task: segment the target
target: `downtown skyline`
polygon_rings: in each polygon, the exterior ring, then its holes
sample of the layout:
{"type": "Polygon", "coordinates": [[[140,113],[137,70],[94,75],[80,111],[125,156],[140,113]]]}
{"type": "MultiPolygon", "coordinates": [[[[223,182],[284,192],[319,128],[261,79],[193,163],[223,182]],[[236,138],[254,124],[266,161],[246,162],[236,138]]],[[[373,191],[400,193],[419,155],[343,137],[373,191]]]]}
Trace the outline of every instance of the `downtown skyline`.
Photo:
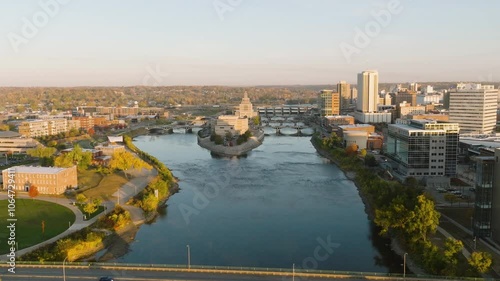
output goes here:
{"type": "Polygon", "coordinates": [[[364,69],[378,69],[381,84],[411,81],[477,81],[494,82],[500,80],[500,57],[495,53],[500,47],[500,37],[495,31],[500,21],[494,14],[500,6],[497,2],[449,1],[440,2],[397,0],[350,3],[323,0],[303,1],[214,0],[120,1],[41,0],[37,1],[13,1],[0,3],[0,49],[2,60],[0,67],[0,86],[118,86],[225,85],[232,86],[333,84],[340,80],[355,84],[357,73],[364,69]],[[365,40],[360,44],[358,39],[364,36],[365,40]]]}

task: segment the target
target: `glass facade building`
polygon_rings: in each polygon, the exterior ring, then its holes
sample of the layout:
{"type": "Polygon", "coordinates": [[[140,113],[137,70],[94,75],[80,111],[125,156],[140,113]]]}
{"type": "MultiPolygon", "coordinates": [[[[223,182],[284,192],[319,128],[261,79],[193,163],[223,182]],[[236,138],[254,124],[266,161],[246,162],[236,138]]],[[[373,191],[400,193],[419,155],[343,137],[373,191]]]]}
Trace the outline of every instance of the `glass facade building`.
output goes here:
{"type": "Polygon", "coordinates": [[[386,145],[386,155],[394,161],[398,165],[397,170],[402,174],[408,177],[422,178],[429,176],[455,176],[456,172],[458,144],[459,138],[459,126],[455,123],[440,123],[436,121],[426,120],[404,120],[397,124],[390,124],[388,128],[388,133],[386,145]]]}

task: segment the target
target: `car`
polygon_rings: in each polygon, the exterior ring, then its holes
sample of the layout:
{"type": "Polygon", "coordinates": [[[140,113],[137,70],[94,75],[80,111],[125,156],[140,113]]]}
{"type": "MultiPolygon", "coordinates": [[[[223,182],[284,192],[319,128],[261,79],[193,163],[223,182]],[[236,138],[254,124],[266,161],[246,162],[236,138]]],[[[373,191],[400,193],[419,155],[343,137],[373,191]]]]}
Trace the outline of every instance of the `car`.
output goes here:
{"type": "Polygon", "coordinates": [[[105,277],[101,277],[100,276],[99,281],[115,281],[112,277],[106,276],[105,277]]]}
{"type": "Polygon", "coordinates": [[[475,192],[476,190],[476,189],[472,187],[468,189],[470,190],[468,191],[475,192]]]}

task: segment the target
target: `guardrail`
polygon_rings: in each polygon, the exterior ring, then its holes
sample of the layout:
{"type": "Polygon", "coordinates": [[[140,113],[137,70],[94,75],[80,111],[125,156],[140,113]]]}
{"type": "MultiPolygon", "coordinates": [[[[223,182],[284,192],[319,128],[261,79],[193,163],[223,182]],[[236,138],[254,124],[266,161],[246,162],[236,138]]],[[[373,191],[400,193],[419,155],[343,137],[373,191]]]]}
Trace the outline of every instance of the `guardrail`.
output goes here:
{"type": "MultiPolygon", "coordinates": [[[[65,268],[91,269],[130,270],[183,272],[202,273],[236,274],[253,275],[267,275],[290,276],[293,274],[298,277],[312,277],[335,278],[360,278],[386,280],[400,280],[404,278],[403,274],[395,273],[360,272],[327,270],[302,269],[282,268],[237,267],[233,266],[217,266],[191,265],[189,269],[186,265],[152,264],[118,263],[103,263],[81,262],[68,262],[64,264],[65,268]]],[[[406,274],[406,279],[417,280],[463,280],[476,281],[483,280],[496,281],[500,279],[489,278],[457,277],[410,274],[406,274]]],[[[63,262],[42,262],[16,261],[16,267],[37,268],[63,268],[63,262]]],[[[3,262],[0,267],[6,267],[9,265],[3,262]]]]}

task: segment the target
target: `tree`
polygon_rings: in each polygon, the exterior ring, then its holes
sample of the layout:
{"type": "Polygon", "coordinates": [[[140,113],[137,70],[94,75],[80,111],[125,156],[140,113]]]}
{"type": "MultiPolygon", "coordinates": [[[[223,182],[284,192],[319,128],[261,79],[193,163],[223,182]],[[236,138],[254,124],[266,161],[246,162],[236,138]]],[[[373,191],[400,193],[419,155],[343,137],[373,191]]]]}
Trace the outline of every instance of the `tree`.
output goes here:
{"type": "Polygon", "coordinates": [[[94,203],[97,207],[101,205],[102,203],[102,199],[100,198],[96,198],[92,201],[93,203],[93,205],[94,203]]]}
{"type": "Polygon", "coordinates": [[[124,171],[123,172],[126,178],[128,178],[126,170],[133,169],[140,169],[145,168],[151,170],[152,166],[142,160],[131,153],[125,150],[120,150],[122,151],[117,151],[113,153],[112,158],[109,164],[109,167],[114,170],[124,171]]]}
{"type": "Polygon", "coordinates": [[[83,194],[78,194],[76,197],[76,201],[80,204],[82,204],[86,202],[87,201],[87,197],[83,194]]]}
{"type": "Polygon", "coordinates": [[[252,120],[254,125],[256,126],[260,125],[260,116],[254,116],[252,120]]]}
{"type": "Polygon", "coordinates": [[[375,157],[371,154],[367,154],[365,157],[365,165],[371,167],[373,167],[377,166],[377,162],[375,157]]]}
{"type": "Polygon", "coordinates": [[[445,242],[444,251],[444,259],[446,266],[443,273],[447,275],[448,276],[455,276],[457,272],[458,257],[461,252],[462,248],[463,250],[463,245],[462,241],[452,238],[448,237],[445,242]]]}
{"type": "Polygon", "coordinates": [[[38,188],[34,185],[32,184],[29,188],[29,192],[28,192],[30,197],[33,199],[39,195],[39,193],[38,188]]]}
{"type": "Polygon", "coordinates": [[[469,265],[470,265],[476,270],[480,273],[482,274],[488,271],[490,268],[492,264],[492,255],[486,252],[473,252],[468,260],[469,265]]]}
{"type": "Polygon", "coordinates": [[[88,202],[88,204],[87,202],[83,208],[84,212],[86,212],[89,216],[95,212],[97,211],[97,206],[92,202],[88,202]]]}
{"type": "Polygon", "coordinates": [[[56,148],[52,147],[45,147],[42,145],[40,145],[35,148],[32,149],[28,149],[26,152],[29,156],[37,158],[41,158],[50,157],[57,151],[56,148]]]}
{"type": "Polygon", "coordinates": [[[56,166],[61,167],[72,167],[73,165],[77,165],[79,169],[84,170],[92,163],[92,152],[84,152],[79,145],[75,145],[72,151],[62,154],[56,158],[54,162],[56,166]]]}
{"type": "Polygon", "coordinates": [[[159,200],[153,193],[148,193],[143,196],[143,198],[141,204],[142,209],[146,212],[151,212],[155,210],[157,208],[159,200]]]}
{"type": "Polygon", "coordinates": [[[353,155],[357,153],[359,147],[358,145],[353,143],[354,144],[352,144],[348,146],[347,146],[345,150],[348,155],[353,155]]]}
{"type": "Polygon", "coordinates": [[[408,222],[406,226],[407,232],[410,235],[410,239],[414,241],[422,240],[422,241],[426,242],[429,234],[435,233],[439,222],[440,213],[435,210],[434,202],[423,195],[419,195],[417,198],[417,203],[414,209],[411,213],[412,218],[408,222]]]}
{"type": "Polygon", "coordinates": [[[360,151],[360,156],[364,158],[365,157],[367,156],[367,151],[365,148],[360,151]]]}

